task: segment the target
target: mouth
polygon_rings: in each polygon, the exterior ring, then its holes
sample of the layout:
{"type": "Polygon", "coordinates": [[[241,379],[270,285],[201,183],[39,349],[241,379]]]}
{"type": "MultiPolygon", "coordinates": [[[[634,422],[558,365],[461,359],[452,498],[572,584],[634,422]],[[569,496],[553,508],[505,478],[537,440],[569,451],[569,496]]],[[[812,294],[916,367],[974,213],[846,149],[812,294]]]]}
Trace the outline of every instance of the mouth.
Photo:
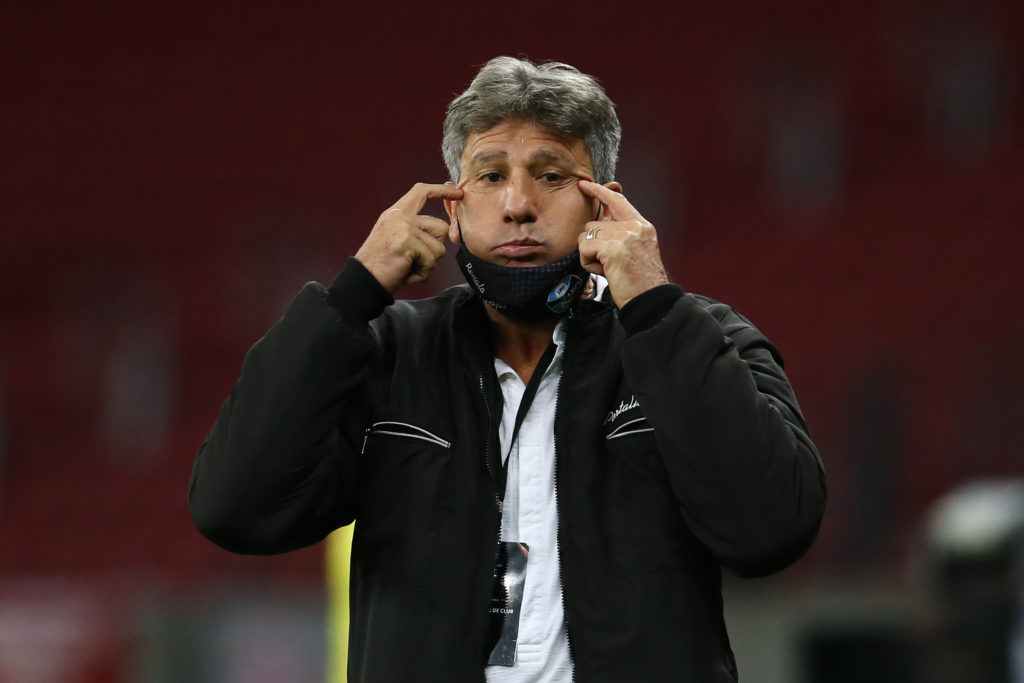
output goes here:
{"type": "Polygon", "coordinates": [[[511,240],[496,247],[491,251],[495,254],[509,259],[508,265],[527,265],[543,254],[544,246],[542,243],[530,238],[523,238],[521,239],[511,240]]]}

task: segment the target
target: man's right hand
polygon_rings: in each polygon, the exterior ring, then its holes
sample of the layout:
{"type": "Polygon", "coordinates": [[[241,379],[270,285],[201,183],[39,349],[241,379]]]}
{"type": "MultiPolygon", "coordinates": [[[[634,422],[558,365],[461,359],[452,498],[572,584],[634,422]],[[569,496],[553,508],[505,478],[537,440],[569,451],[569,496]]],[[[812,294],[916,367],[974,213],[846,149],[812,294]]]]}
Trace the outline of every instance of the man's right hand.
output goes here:
{"type": "Polygon", "coordinates": [[[418,183],[381,216],[354,257],[393,295],[401,286],[425,281],[446,249],[444,242],[449,228],[446,222],[437,218],[418,214],[428,200],[438,198],[457,200],[463,198],[463,190],[452,184],[432,184],[418,183]]]}

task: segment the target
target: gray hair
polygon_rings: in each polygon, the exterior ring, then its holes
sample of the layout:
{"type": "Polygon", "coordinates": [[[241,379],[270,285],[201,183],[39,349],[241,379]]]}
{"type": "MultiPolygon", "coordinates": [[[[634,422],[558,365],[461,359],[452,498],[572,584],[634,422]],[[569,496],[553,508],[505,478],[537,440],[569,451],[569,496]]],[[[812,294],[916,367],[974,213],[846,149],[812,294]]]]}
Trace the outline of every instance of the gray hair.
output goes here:
{"type": "Polygon", "coordinates": [[[461,172],[461,158],[468,135],[485,131],[505,120],[522,119],[535,124],[551,133],[582,140],[591,157],[597,183],[613,181],[621,136],[621,127],[612,103],[596,80],[565,63],[549,62],[538,65],[524,59],[503,56],[492,59],[482,67],[467,89],[449,104],[443,128],[442,154],[452,180],[457,183],[461,172]]]}

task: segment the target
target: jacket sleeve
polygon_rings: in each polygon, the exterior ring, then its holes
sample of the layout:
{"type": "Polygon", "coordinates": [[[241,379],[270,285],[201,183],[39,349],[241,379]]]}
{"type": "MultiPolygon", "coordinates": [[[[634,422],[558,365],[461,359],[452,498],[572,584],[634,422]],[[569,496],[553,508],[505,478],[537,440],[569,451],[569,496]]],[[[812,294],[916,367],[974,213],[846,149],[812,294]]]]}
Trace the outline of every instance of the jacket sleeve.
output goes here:
{"type": "Polygon", "coordinates": [[[230,551],[257,555],[284,552],[317,542],[334,529],[354,519],[358,451],[360,447],[367,401],[363,400],[368,362],[378,344],[366,322],[380,313],[393,299],[354,258],[328,289],[310,282],[300,291],[283,316],[246,354],[241,372],[210,433],[197,453],[188,494],[190,511],[195,527],[209,540],[230,551]]]}
{"type": "Polygon", "coordinates": [[[743,576],[762,576],[781,569],[798,559],[811,545],[819,527],[826,500],[824,470],[776,351],[764,336],[730,307],[686,294],[672,284],[637,298],[625,306],[620,319],[629,334],[623,349],[623,367],[655,435],[675,496],[690,529],[723,565],[743,576]]]}

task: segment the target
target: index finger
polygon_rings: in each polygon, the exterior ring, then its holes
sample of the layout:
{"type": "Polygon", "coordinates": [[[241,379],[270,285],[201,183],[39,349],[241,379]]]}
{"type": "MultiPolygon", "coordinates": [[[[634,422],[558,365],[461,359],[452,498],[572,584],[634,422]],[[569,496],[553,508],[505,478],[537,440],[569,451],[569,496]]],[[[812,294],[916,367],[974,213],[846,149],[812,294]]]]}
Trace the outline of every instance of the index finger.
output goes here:
{"type": "Polygon", "coordinates": [[[598,199],[607,209],[606,219],[615,220],[626,220],[636,218],[641,218],[641,214],[630,203],[621,192],[617,192],[595,182],[580,178],[576,184],[585,195],[598,199]]]}
{"type": "Polygon", "coordinates": [[[437,198],[453,200],[457,200],[463,197],[464,191],[452,184],[439,184],[417,183],[392,206],[415,214],[418,214],[428,200],[437,198]]]}

